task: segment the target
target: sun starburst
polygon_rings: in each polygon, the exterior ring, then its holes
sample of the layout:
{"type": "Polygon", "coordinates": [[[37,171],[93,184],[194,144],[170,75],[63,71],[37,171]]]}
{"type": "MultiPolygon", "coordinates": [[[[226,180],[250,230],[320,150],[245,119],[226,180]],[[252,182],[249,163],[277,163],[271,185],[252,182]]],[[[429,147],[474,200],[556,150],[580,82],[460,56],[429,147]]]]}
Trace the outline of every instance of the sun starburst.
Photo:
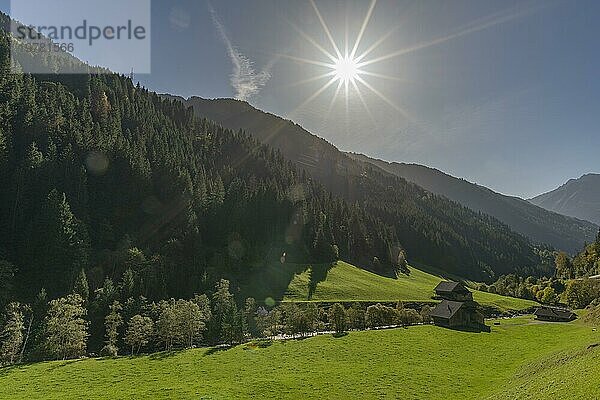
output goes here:
{"type": "Polygon", "coordinates": [[[339,95],[343,91],[347,112],[348,106],[348,98],[351,93],[356,93],[367,113],[371,114],[361,89],[367,90],[397,110],[402,111],[403,116],[408,114],[365,80],[366,76],[384,79],[400,80],[397,78],[365,70],[362,65],[373,64],[367,57],[369,53],[376,49],[390,34],[386,35],[375,42],[362,53],[358,53],[361,42],[376,4],[376,0],[372,0],[353,45],[349,48],[347,41],[344,51],[340,51],[340,46],[334,39],[330,30],[314,0],[310,0],[313,9],[330,44],[320,44],[301,29],[290,22],[290,24],[298,33],[302,37],[311,44],[325,56],[326,60],[314,60],[288,55],[281,55],[285,58],[325,69],[324,73],[291,84],[291,86],[312,82],[327,78],[326,82],[296,108],[297,111],[314,100],[332,86],[334,87],[334,92],[328,111],[330,113],[339,95]],[[325,47],[329,47],[334,51],[329,51],[325,47]]]}
{"type": "Polygon", "coordinates": [[[335,41],[330,29],[325,21],[314,0],[309,0],[329,43],[320,43],[290,21],[287,21],[297,32],[303,38],[317,49],[326,58],[321,60],[308,59],[281,53],[279,56],[297,62],[308,64],[314,67],[323,69],[322,73],[304,80],[286,85],[293,86],[327,79],[324,84],[301,103],[291,114],[307,105],[332,87],[333,93],[327,114],[329,115],[343,89],[346,107],[346,113],[348,117],[348,98],[351,93],[355,93],[369,115],[373,117],[369,110],[365,96],[361,91],[366,91],[394,109],[411,123],[417,123],[407,111],[399,106],[366,79],[381,79],[395,81],[405,81],[400,78],[364,69],[368,67],[401,56],[433,46],[495,26],[529,14],[535,11],[538,7],[524,8],[511,8],[485,17],[467,24],[447,35],[423,42],[385,54],[373,57],[372,53],[378,48],[397,30],[397,26],[370,44],[364,51],[360,52],[362,40],[376,5],[377,0],[371,0],[368,9],[352,46],[348,44],[348,30],[346,29],[344,52],[340,51],[341,46],[335,41]]]}

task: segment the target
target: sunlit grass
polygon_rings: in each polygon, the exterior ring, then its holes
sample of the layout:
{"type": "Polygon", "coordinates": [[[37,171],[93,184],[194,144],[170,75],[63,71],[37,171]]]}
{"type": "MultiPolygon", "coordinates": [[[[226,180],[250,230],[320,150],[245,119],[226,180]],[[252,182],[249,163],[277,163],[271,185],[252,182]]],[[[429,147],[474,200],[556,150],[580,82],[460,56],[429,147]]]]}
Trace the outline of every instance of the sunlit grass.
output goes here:
{"type": "Polygon", "coordinates": [[[589,327],[576,322],[567,324],[535,323],[528,316],[494,325],[491,333],[472,333],[449,330],[432,326],[421,326],[383,331],[353,332],[341,338],[325,335],[298,341],[276,342],[265,348],[243,345],[227,350],[201,349],[165,354],[127,358],[41,363],[0,370],[0,399],[231,399],[235,398],[322,399],[360,398],[365,399],[395,398],[412,399],[477,399],[496,398],[507,389],[511,392],[509,398],[547,398],[546,393],[561,394],[551,398],[596,398],[600,395],[597,354],[587,350],[587,346],[598,341],[598,334],[589,327]],[[558,354],[582,354],[570,362],[547,364],[558,354]],[[535,391],[527,392],[513,386],[515,382],[529,385],[535,391]],[[536,365],[551,365],[551,368],[537,372],[536,365]],[[577,359],[586,362],[580,368],[577,359]],[[577,385],[568,384],[572,378],[577,385]]]}
{"type": "MultiPolygon", "coordinates": [[[[311,276],[311,271],[308,267],[301,273],[295,275],[289,286],[284,299],[288,301],[304,301],[308,300],[317,301],[403,301],[432,302],[433,288],[443,279],[441,275],[426,272],[410,266],[410,275],[401,274],[398,278],[384,277],[356,267],[344,262],[339,262],[328,271],[324,280],[317,283],[315,292],[309,297],[311,276]]],[[[483,305],[496,307],[501,310],[520,310],[529,308],[538,304],[532,301],[507,297],[489,293],[474,291],[474,299],[483,305]]]]}

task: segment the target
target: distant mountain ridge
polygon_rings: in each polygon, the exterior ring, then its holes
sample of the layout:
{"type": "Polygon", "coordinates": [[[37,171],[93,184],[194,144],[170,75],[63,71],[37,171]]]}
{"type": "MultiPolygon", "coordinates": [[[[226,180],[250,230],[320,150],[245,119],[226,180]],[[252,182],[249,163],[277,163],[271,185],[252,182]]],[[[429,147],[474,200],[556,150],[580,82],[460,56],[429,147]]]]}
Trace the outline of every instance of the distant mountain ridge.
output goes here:
{"type": "Polygon", "coordinates": [[[529,199],[530,202],[546,209],[566,215],[586,220],[600,225],[600,174],[591,173],[582,176],[577,179],[571,179],[563,185],[554,190],[529,199]]]}
{"type": "Polygon", "coordinates": [[[193,108],[196,115],[216,122],[229,129],[245,131],[260,141],[280,151],[283,156],[323,185],[334,194],[364,209],[375,217],[389,224],[398,236],[399,242],[406,250],[410,259],[425,264],[438,266],[445,271],[475,279],[489,280],[493,276],[519,271],[539,271],[542,263],[537,250],[528,239],[489,215],[476,212],[444,197],[436,195],[414,184],[371,163],[354,159],[325,140],[309,132],[293,122],[257,109],[246,102],[226,98],[209,100],[197,97],[185,98],[163,94],[164,98],[180,101],[193,108]]]}
{"type": "Polygon", "coordinates": [[[431,192],[445,197],[475,211],[491,215],[507,225],[512,229],[536,242],[548,244],[575,254],[585,243],[594,239],[598,228],[594,224],[557,214],[531,204],[522,199],[501,195],[486,188],[448,175],[430,168],[417,165],[393,164],[363,156],[343,153],[327,141],[305,130],[301,126],[272,114],[261,111],[247,103],[231,99],[207,99],[192,97],[187,100],[181,97],[166,95],[168,97],[182,101],[189,106],[193,106],[197,114],[218,122],[229,129],[244,129],[262,142],[280,150],[284,156],[317,177],[331,190],[347,197],[351,194],[339,178],[340,173],[358,177],[363,175],[367,165],[375,166],[380,173],[402,178],[431,192]],[[404,165],[401,171],[391,165],[404,165]]]}
{"type": "Polygon", "coordinates": [[[349,153],[351,157],[363,161],[370,162],[391,173],[395,174],[432,192],[444,196],[461,204],[473,210],[493,216],[506,224],[516,231],[525,235],[537,242],[550,244],[559,249],[575,253],[582,249],[584,244],[594,240],[598,231],[598,227],[590,222],[563,215],[560,210],[546,210],[520,198],[501,194],[487,188],[447,174],[436,169],[416,164],[410,164],[394,162],[392,163],[357,154],[349,153]]]}

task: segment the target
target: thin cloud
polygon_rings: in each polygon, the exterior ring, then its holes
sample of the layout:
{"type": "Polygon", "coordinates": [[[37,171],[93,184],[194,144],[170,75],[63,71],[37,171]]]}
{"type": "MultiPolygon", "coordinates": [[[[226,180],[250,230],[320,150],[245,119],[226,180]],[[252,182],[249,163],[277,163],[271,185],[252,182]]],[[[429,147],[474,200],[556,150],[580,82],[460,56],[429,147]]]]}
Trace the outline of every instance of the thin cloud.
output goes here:
{"type": "Polygon", "coordinates": [[[229,57],[233,67],[232,73],[230,75],[230,83],[235,93],[235,98],[239,100],[248,100],[260,92],[271,77],[271,70],[276,60],[271,61],[259,72],[255,71],[253,62],[236,48],[232,43],[228,36],[225,28],[211,4],[209,2],[208,6],[213,23],[219,36],[225,45],[229,57]]]}

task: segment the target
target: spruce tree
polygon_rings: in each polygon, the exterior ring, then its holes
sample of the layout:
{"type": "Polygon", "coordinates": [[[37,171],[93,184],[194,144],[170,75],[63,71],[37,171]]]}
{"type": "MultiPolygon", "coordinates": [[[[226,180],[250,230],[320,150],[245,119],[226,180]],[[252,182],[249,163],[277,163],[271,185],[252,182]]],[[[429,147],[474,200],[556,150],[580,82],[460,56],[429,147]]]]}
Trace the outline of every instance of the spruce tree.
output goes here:
{"type": "Polygon", "coordinates": [[[233,343],[235,339],[236,318],[238,313],[234,298],[229,289],[230,284],[228,280],[222,279],[217,283],[213,297],[213,310],[214,332],[215,338],[219,341],[223,341],[227,343],[233,343]]]}
{"type": "Polygon", "coordinates": [[[26,157],[25,162],[26,168],[33,170],[38,168],[43,164],[44,160],[43,154],[39,150],[35,142],[32,142],[29,147],[26,157]]]}
{"type": "Polygon", "coordinates": [[[81,269],[74,283],[73,292],[80,295],[85,302],[87,302],[89,295],[89,287],[88,283],[87,276],[84,269],[81,269]]]}
{"type": "Polygon", "coordinates": [[[119,329],[123,322],[121,314],[122,308],[121,304],[115,300],[109,308],[110,312],[105,318],[105,346],[102,350],[102,355],[107,355],[113,357],[117,356],[118,352],[118,343],[119,329]]]}

